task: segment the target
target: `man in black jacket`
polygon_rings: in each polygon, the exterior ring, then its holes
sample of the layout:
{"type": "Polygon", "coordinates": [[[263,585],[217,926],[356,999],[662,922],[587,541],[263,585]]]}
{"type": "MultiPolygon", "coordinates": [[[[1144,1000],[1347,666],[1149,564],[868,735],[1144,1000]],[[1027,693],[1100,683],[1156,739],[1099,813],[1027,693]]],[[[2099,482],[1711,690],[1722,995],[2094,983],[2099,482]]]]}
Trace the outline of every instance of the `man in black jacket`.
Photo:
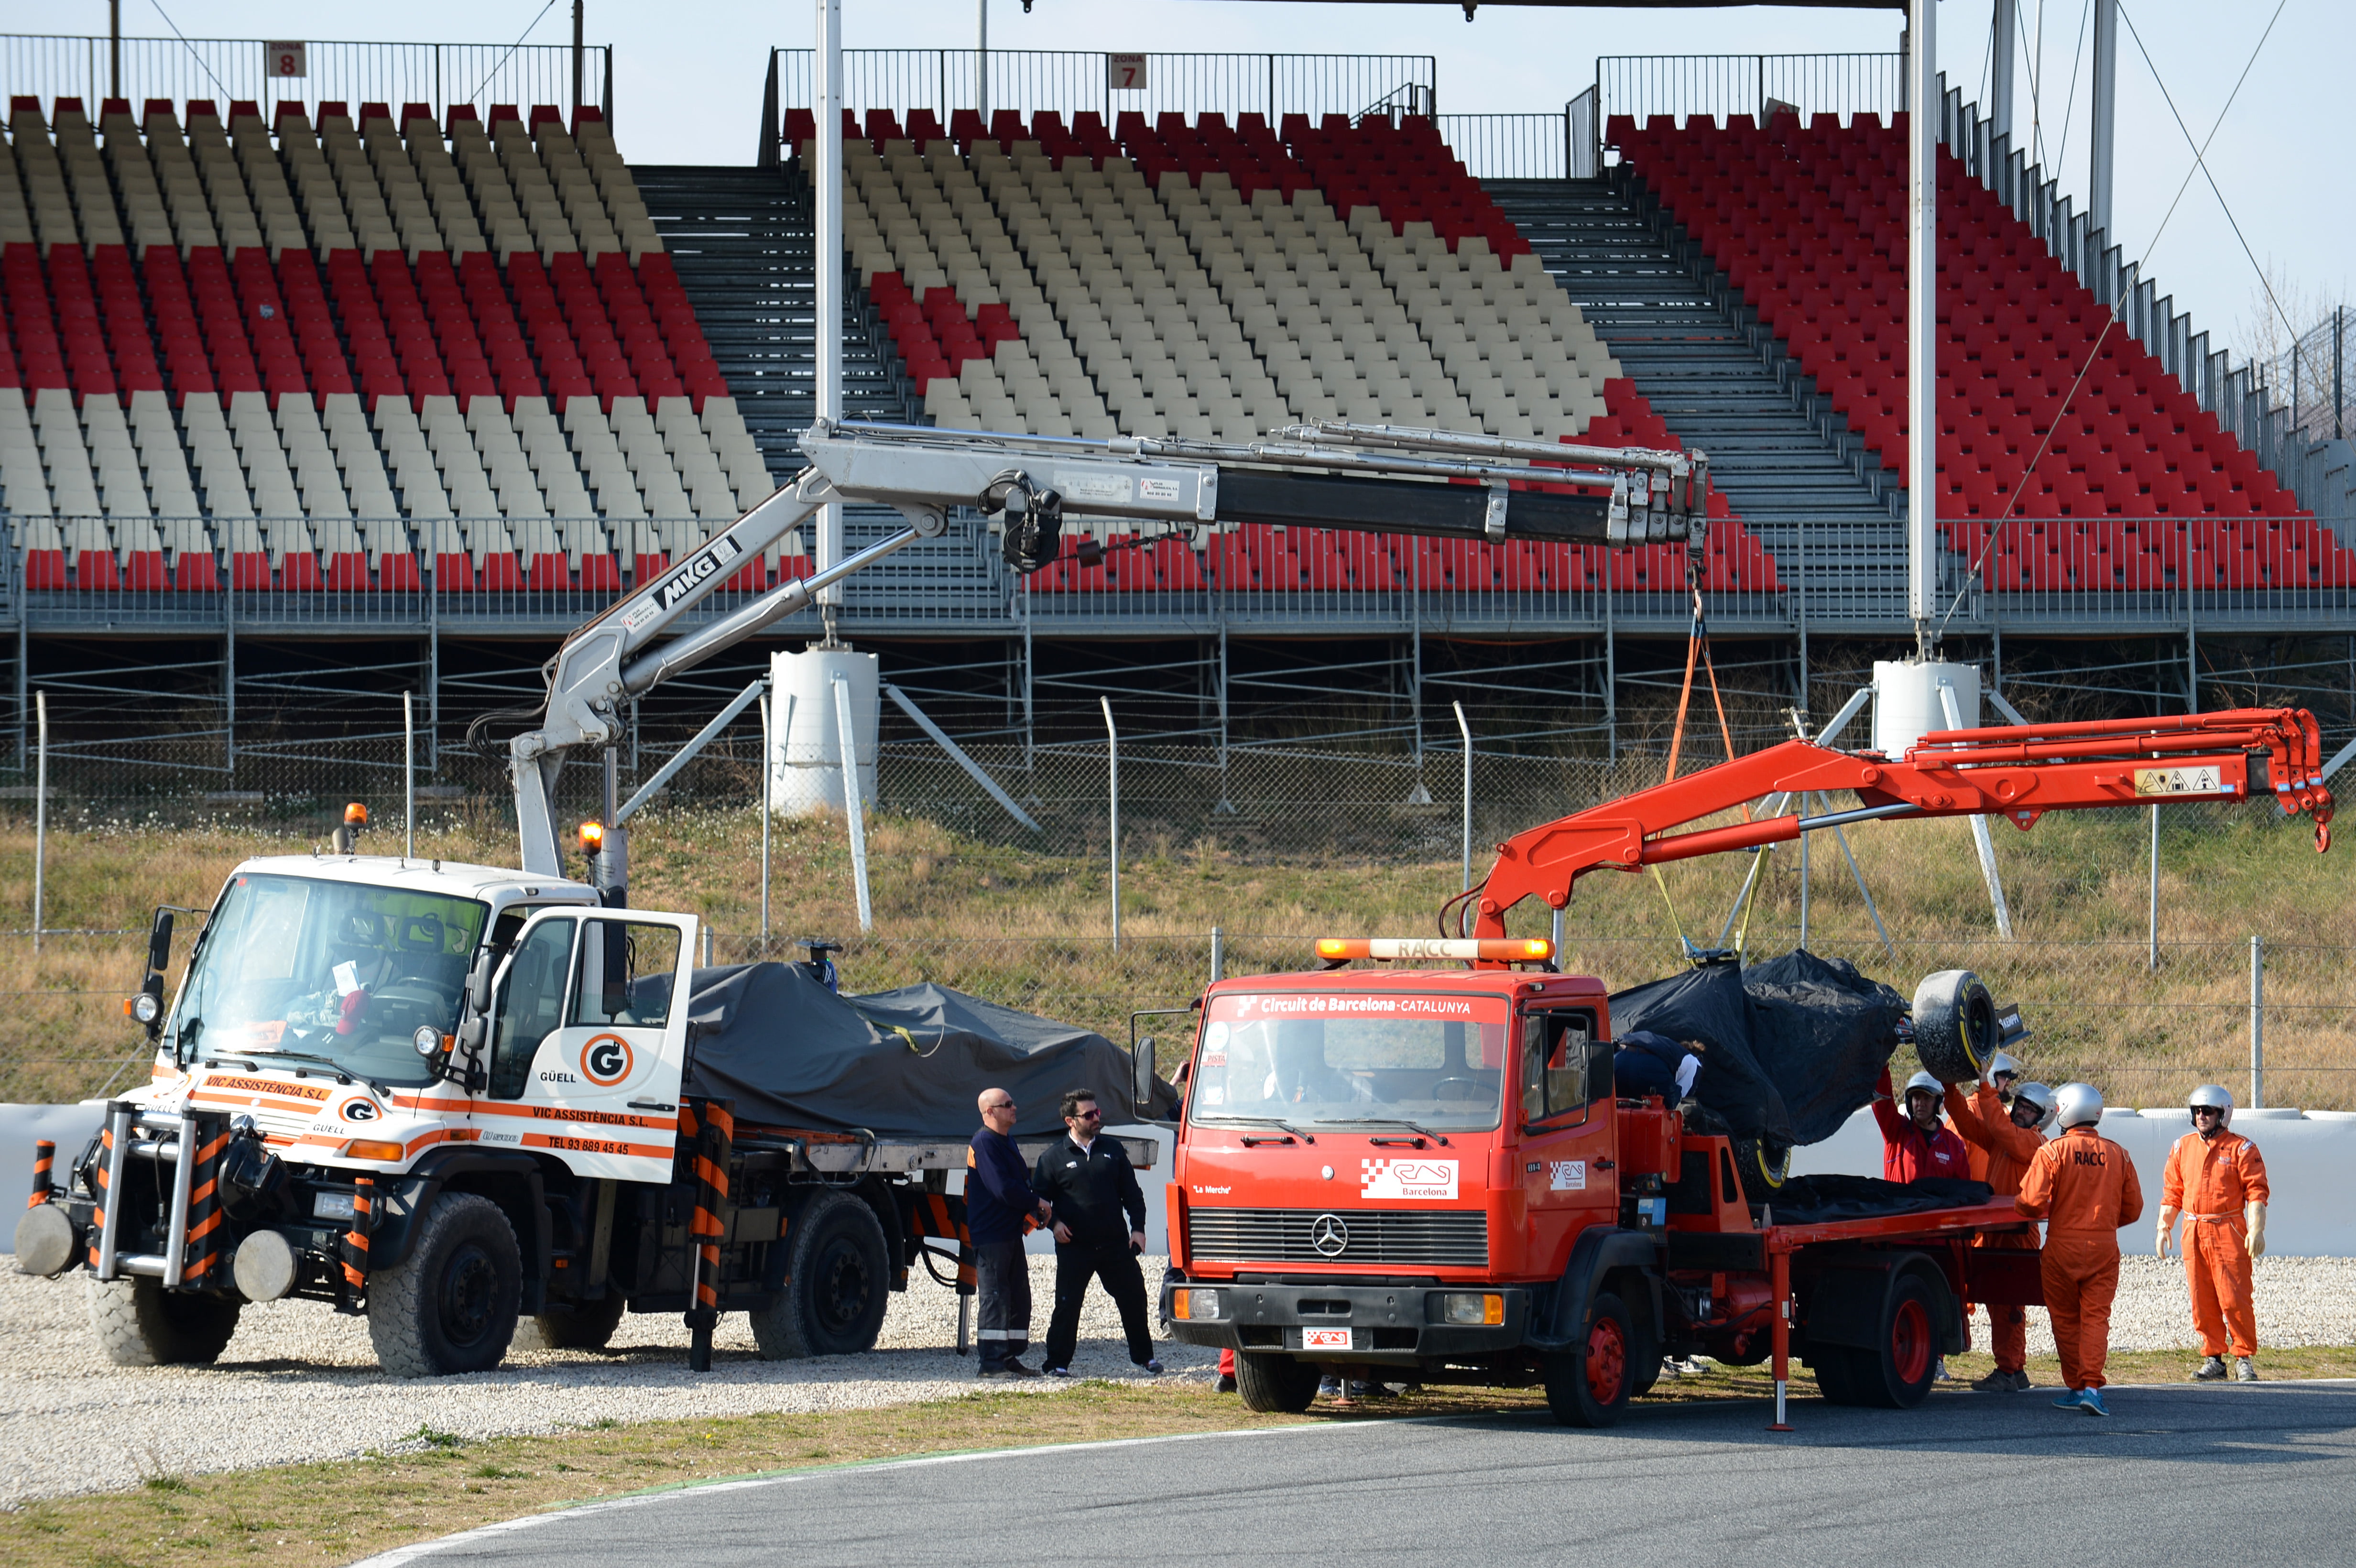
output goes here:
{"type": "Polygon", "coordinates": [[[1044,1351],[1047,1375],[1069,1377],[1084,1296],[1091,1276],[1101,1281],[1119,1310],[1131,1361],[1151,1375],[1164,1370],[1152,1354],[1144,1282],[1137,1259],[1145,1243],[1145,1201],[1136,1175],[1119,1141],[1101,1136],[1102,1115],[1093,1095],[1083,1090],[1066,1093],[1061,1109],[1070,1136],[1044,1152],[1033,1172],[1032,1188],[1054,1207],[1056,1249],[1055,1298],[1044,1351]]]}

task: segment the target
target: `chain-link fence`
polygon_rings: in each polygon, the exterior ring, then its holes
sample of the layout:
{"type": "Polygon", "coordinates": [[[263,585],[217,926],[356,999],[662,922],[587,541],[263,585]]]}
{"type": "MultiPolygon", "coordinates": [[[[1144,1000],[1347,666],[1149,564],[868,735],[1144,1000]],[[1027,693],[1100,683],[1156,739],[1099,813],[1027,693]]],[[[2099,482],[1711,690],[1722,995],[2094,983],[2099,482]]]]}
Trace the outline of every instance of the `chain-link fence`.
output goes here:
{"type": "MultiPolygon", "coordinates": [[[[1849,959],[1908,996],[1923,975],[1944,968],[1974,969],[2003,1001],[2018,1002],[2034,1035],[2021,1051],[2032,1074],[2053,1083],[2083,1078],[2120,1105],[2175,1105],[2194,1083],[2223,1082],[2242,1102],[2356,1110],[2356,947],[2265,944],[2258,949],[2255,1009],[2249,943],[2163,943],[2156,968],[2145,942],[1999,942],[1979,933],[1881,939],[1872,931],[1816,933],[1813,950],[1849,959]]],[[[1188,1007],[1218,965],[1228,977],[1314,968],[1312,933],[1240,932],[1128,938],[1044,936],[996,939],[929,936],[852,938],[836,957],[846,991],[863,993],[929,980],[1130,1041],[1134,1013],[1188,1007]]],[[[83,987],[0,992],[0,1101],[59,1101],[106,1093],[145,1077],[150,1052],[122,1012],[123,991],[83,987]]],[[[1685,960],[1666,940],[1571,937],[1562,965],[1620,988],[1675,972],[1685,960]]],[[[81,955],[134,984],[145,933],[130,932],[80,936],[81,955]]],[[[1159,1037],[1164,1072],[1192,1036],[1186,1019],[1139,1019],[1136,1032],[1159,1037]]],[[[708,952],[715,963],[744,962],[764,955],[758,937],[718,933],[708,952]]],[[[791,941],[773,939],[767,956],[798,957],[791,941]]]]}

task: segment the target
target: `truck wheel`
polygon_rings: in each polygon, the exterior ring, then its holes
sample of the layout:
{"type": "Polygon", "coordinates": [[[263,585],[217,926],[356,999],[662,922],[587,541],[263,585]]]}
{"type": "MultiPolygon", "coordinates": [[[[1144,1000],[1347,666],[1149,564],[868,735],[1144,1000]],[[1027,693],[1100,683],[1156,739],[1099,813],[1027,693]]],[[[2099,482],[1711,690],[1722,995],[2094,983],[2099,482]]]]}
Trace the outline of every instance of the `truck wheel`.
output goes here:
{"type": "Polygon", "coordinates": [[[1931,1388],[1939,1357],[1940,1304],[1930,1286],[1918,1273],[1894,1274],[1885,1296],[1876,1349],[1854,1351],[1849,1359],[1857,1403],[1885,1408],[1908,1409],[1922,1402],[1931,1388]]]}
{"type": "Polygon", "coordinates": [[[551,1310],[519,1322],[509,1349],[516,1350],[603,1349],[617,1328],[626,1308],[626,1299],[611,1290],[604,1299],[551,1310]]]}
{"type": "Polygon", "coordinates": [[[1783,1188],[1789,1173],[1790,1148],[1775,1141],[1754,1137],[1737,1137],[1731,1146],[1740,1185],[1748,1202],[1772,1204],[1783,1188]]]}
{"type": "Polygon", "coordinates": [[[884,1317],[890,1278],[885,1236],[873,1211],[857,1196],[833,1191],[815,1197],[792,1226],[789,1280],[776,1303],[749,1314],[750,1326],[762,1357],[774,1360],[863,1352],[873,1348],[884,1317]]]}
{"type": "Polygon", "coordinates": [[[1236,1359],[1237,1391],[1246,1408],[1259,1413],[1298,1413],[1306,1410],[1314,1399],[1320,1380],[1317,1365],[1279,1353],[1241,1351],[1236,1359]]]}
{"type": "Polygon", "coordinates": [[[89,1298],[91,1324],[103,1351],[112,1363],[123,1366],[209,1364],[216,1360],[235,1332],[242,1303],[230,1297],[164,1291],[159,1280],[150,1277],[126,1277],[102,1283],[91,1277],[89,1298]]]}
{"type": "Polygon", "coordinates": [[[1567,1354],[1547,1357],[1545,1372],[1547,1396],[1555,1418],[1562,1424],[1598,1428],[1614,1424],[1626,1406],[1633,1385],[1631,1355],[1635,1347],[1627,1312],[1616,1294],[1603,1293],[1596,1296],[1590,1314],[1583,1358],[1567,1354]]]}
{"type": "Polygon", "coordinates": [[[514,1231],[503,1211],[487,1199],[472,1193],[444,1192],[429,1208],[409,1255],[402,1263],[370,1275],[366,1318],[380,1366],[396,1377],[412,1377],[486,1371],[501,1362],[515,1334],[520,1299],[521,1259],[514,1231]]]}
{"type": "Polygon", "coordinates": [[[1915,994],[1912,1011],[1916,1053],[1923,1069],[1946,1084],[1976,1082],[2002,1040],[1997,1007],[1986,985],[1971,971],[1948,969],[1925,976],[1915,994]]]}
{"type": "Polygon", "coordinates": [[[1815,1381],[1824,1399],[1831,1405],[1854,1406],[1862,1403],[1858,1394],[1854,1365],[1857,1353],[1841,1347],[1826,1346],[1812,1350],[1807,1359],[1815,1381]]]}

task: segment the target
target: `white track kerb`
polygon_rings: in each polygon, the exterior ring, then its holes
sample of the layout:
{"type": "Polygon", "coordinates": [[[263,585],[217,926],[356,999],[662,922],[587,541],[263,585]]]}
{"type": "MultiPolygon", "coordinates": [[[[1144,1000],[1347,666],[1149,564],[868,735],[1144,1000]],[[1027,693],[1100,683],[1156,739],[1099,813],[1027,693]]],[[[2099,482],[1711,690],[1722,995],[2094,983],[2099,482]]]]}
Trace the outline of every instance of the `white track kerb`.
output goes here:
{"type": "MultiPolygon", "coordinates": [[[[658,1504],[690,1493],[701,1498],[725,1492],[802,1483],[853,1470],[895,1469],[1183,1443],[1212,1438],[1233,1439],[1283,1436],[1309,1433],[1349,1433],[1403,1424],[1393,1422],[1341,1425],[1311,1424],[1280,1427],[1205,1432],[1072,1444],[1048,1445],[931,1455],[689,1484],[576,1505],[561,1505],[547,1510],[400,1548],[359,1561],[350,1568],[393,1568],[478,1541],[592,1514],[658,1504]]],[[[1459,1419],[1454,1417],[1408,1418],[1408,1424],[1459,1419]]]]}

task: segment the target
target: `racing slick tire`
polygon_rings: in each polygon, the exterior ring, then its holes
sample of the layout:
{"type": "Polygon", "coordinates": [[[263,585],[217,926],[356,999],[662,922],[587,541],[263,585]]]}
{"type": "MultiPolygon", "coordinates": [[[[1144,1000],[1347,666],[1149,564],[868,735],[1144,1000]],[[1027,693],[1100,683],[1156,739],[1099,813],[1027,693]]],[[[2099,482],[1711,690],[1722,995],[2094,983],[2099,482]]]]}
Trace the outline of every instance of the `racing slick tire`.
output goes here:
{"type": "Polygon", "coordinates": [[[210,1363],[216,1360],[235,1332],[241,1304],[233,1297],[166,1291],[156,1278],[143,1276],[100,1282],[92,1275],[89,1290],[90,1315],[94,1331],[108,1360],[120,1367],[210,1363]]]}
{"type": "Polygon", "coordinates": [[[761,1357],[773,1360],[860,1353],[873,1348],[883,1323],[891,1281],[886,1239],[881,1223],[868,1203],[847,1192],[827,1192],[815,1197],[791,1226],[788,1281],[777,1301],[747,1316],[761,1357]]]}
{"type": "Polygon", "coordinates": [[[1607,1292],[1596,1296],[1589,1316],[1583,1357],[1564,1353],[1546,1358],[1545,1386],[1549,1406],[1559,1424],[1594,1428],[1614,1425],[1629,1402],[1634,1380],[1631,1354],[1636,1348],[1626,1309],[1617,1296],[1607,1292]]]}
{"type": "Polygon", "coordinates": [[[1944,1084],[1976,1083],[2003,1040],[1997,1008],[1987,986],[1970,970],[1946,970],[1927,975],[1917,987],[1912,1008],[1915,1051],[1922,1067],[1944,1084]]]}
{"type": "Polygon", "coordinates": [[[1282,1354],[1257,1351],[1240,1351],[1236,1358],[1237,1392],[1246,1408],[1258,1413],[1300,1413],[1307,1409],[1316,1395],[1320,1379],[1318,1365],[1282,1354]]]}
{"type": "Polygon", "coordinates": [[[1743,1136],[1732,1139],[1732,1150],[1741,1188],[1748,1202],[1773,1203],[1789,1175],[1791,1147],[1774,1139],[1743,1136]]]}
{"type": "Polygon", "coordinates": [[[444,1192],[435,1199],[405,1260],[369,1275],[367,1319],[373,1346],[382,1369],[397,1377],[434,1376],[489,1370],[501,1362],[515,1336],[520,1302],[521,1256],[514,1232],[505,1213],[487,1199],[473,1193],[444,1192]]]}

